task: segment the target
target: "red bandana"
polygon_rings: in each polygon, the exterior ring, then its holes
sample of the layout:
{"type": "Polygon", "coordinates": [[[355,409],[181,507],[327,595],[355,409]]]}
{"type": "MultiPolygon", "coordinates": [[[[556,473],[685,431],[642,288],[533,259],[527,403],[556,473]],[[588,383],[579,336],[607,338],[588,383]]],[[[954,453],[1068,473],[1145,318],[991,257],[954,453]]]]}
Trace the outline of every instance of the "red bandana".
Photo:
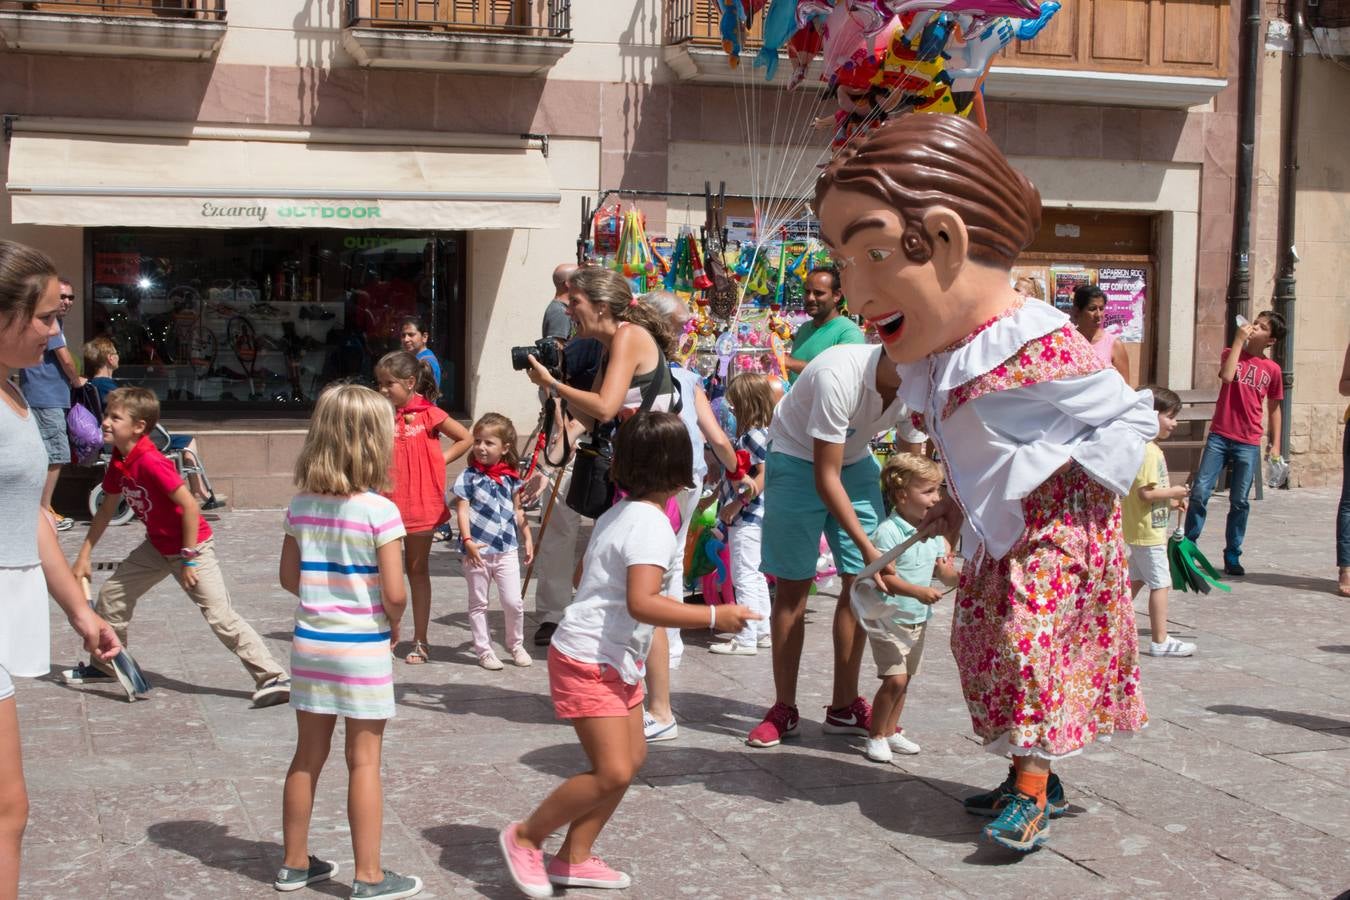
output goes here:
{"type": "Polygon", "coordinates": [[[487,476],[499,484],[504,484],[505,477],[519,478],[517,468],[502,460],[490,466],[486,466],[474,458],[470,463],[471,468],[487,476]]]}

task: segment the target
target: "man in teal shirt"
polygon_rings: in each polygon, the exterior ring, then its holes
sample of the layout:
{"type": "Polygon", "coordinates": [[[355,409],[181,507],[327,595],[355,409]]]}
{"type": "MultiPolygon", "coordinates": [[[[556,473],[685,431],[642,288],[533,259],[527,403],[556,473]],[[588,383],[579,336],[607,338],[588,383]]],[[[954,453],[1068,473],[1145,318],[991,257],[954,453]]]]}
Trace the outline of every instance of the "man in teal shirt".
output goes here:
{"type": "Polygon", "coordinates": [[[790,356],[785,360],[790,382],[794,382],[809,361],[829,347],[841,344],[864,344],[865,340],[861,329],[850,319],[840,313],[839,307],[843,301],[838,271],[831,266],[812,269],[805,282],[804,307],[812,320],[801,325],[794,336],[790,356]]]}

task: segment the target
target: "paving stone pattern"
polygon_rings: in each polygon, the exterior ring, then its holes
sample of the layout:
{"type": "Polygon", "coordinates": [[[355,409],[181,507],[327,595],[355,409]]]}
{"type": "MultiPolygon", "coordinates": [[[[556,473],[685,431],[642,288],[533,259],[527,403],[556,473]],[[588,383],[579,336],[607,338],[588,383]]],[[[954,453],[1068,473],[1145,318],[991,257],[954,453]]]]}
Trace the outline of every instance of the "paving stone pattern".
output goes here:
{"type": "MultiPolygon", "coordinates": [[[[935,618],[924,670],[913,685],[903,724],[924,751],[890,766],[866,761],[858,740],[820,734],[830,675],[829,626],[833,597],[812,598],[803,670],[802,739],[773,750],[751,750],[742,740],[773,698],[769,656],[723,657],[707,653],[708,634],[692,634],[674,685],[680,740],[657,746],[596,849],[634,877],[633,897],[1108,896],[1331,897],[1350,887],[1350,606],[1334,594],[1333,490],[1272,491],[1254,507],[1245,562],[1250,574],[1229,594],[1173,595],[1171,632],[1200,646],[1194,659],[1143,659],[1150,729],[1062,765],[1072,813],[1054,823],[1049,848],[1022,858],[984,845],[958,798],[1001,781],[1006,765],[973,741],[948,647],[950,600],[935,618]]],[[[21,897],[266,897],[281,856],[281,784],[293,747],[295,721],[287,708],[249,709],[250,680],[173,583],[168,582],[143,598],[132,626],[132,647],[156,688],[149,700],[127,705],[108,687],[66,688],[52,679],[20,680],[18,700],[31,805],[21,897]]],[[[396,664],[398,707],[385,744],[384,865],[423,877],[428,897],[515,897],[499,863],[495,833],[585,762],[570,727],[553,719],[541,650],[534,667],[480,670],[468,642],[464,586],[456,556],[439,544],[434,552],[433,662],[417,668],[396,664]]],[[[280,512],[225,513],[216,524],[218,551],[237,605],[280,659],[287,659],[292,601],[276,584],[280,512]]],[[[341,750],[335,750],[317,797],[311,851],[340,861],[345,878],[295,896],[347,896],[352,865],[341,750]]],[[[112,529],[94,556],[115,562],[141,538],[138,526],[112,529]]],[[[53,613],[53,667],[76,661],[76,640],[53,613]]],[[[1225,506],[1219,498],[1201,548],[1219,559],[1225,506]]],[[[62,537],[72,558],[85,529],[82,525],[62,537]]],[[[875,689],[870,657],[864,663],[864,692],[875,689]]],[[[501,618],[493,608],[494,640],[501,641],[501,618]]],[[[1146,642],[1147,619],[1141,597],[1139,627],[1146,642]]]]}

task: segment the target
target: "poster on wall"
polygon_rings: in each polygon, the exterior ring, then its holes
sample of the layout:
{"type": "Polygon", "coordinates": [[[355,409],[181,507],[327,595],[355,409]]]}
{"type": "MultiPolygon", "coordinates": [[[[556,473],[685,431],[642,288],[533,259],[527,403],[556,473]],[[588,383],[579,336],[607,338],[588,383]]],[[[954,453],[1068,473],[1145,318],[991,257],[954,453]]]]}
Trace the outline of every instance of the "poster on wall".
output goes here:
{"type": "Polygon", "coordinates": [[[1018,292],[1028,297],[1047,302],[1050,296],[1049,290],[1050,276],[1048,266],[1014,266],[1010,273],[1012,285],[1018,292]]]}
{"type": "Polygon", "coordinates": [[[1081,266],[1052,266],[1050,269],[1051,283],[1053,287],[1053,301],[1056,308],[1072,315],[1074,290],[1080,285],[1093,283],[1095,271],[1081,266]]]}
{"type": "Polygon", "coordinates": [[[1123,342],[1142,342],[1144,327],[1144,305],[1147,287],[1147,270],[1142,268],[1123,267],[1119,268],[1102,267],[1097,270],[1097,283],[1106,297],[1104,328],[1123,342]]]}

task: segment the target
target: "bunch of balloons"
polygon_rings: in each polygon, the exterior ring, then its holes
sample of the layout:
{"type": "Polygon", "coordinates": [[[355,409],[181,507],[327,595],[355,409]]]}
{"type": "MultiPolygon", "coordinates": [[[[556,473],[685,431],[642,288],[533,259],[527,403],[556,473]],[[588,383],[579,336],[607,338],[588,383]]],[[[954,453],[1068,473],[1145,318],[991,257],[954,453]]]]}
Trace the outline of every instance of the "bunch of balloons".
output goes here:
{"type": "Polygon", "coordinates": [[[772,81],[784,49],[794,69],[788,87],[799,85],[817,56],[823,60],[822,79],[834,93],[839,108],[833,118],[833,146],[840,147],[860,130],[877,126],[889,116],[910,111],[944,112],[973,117],[983,125],[983,82],[994,57],[1015,38],[1027,42],[1041,32],[1061,5],[1053,0],[779,0],[720,0],[723,47],[735,67],[755,15],[763,15],[763,43],[753,63],[772,81]]]}

